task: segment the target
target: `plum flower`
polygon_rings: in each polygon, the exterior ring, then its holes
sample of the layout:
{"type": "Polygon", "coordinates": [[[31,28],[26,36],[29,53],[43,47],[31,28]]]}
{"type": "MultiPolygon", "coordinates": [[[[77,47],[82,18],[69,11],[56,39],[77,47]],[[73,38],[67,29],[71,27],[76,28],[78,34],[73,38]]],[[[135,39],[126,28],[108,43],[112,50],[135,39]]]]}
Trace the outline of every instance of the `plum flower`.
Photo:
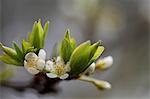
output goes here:
{"type": "Polygon", "coordinates": [[[50,61],[50,60],[46,62],[46,70],[50,72],[45,74],[50,78],[56,78],[65,79],[69,77],[69,75],[70,74],[66,73],[70,71],[69,63],[65,64],[63,60],[59,55],[56,60],[56,62],[54,62],[50,61]]]}
{"type": "Polygon", "coordinates": [[[35,53],[31,52],[27,53],[25,57],[24,64],[25,70],[26,68],[28,72],[32,74],[37,74],[44,69],[45,65],[46,53],[43,49],[41,49],[38,54],[38,57],[35,53]]]}

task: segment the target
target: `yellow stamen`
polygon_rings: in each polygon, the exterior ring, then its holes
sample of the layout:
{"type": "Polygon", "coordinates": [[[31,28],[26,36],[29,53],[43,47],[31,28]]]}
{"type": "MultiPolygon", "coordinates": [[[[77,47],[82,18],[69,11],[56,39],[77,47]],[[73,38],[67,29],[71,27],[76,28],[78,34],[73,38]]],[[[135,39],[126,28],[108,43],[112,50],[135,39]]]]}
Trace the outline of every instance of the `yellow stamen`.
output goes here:
{"type": "Polygon", "coordinates": [[[59,65],[58,64],[55,68],[56,73],[57,75],[61,75],[65,73],[65,70],[63,66],[59,65]]]}

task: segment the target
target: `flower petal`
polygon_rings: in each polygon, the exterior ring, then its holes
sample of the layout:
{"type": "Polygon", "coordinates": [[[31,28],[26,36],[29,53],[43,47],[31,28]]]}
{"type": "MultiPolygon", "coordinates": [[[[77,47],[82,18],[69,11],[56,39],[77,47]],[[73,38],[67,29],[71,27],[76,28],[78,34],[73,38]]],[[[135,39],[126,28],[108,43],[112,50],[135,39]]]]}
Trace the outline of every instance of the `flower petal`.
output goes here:
{"type": "Polygon", "coordinates": [[[44,60],[46,59],[46,53],[44,49],[40,49],[39,53],[38,54],[39,57],[44,60]]]}
{"type": "Polygon", "coordinates": [[[63,67],[64,63],[64,61],[63,60],[59,55],[56,60],[56,65],[62,65],[63,67]]]}
{"type": "Polygon", "coordinates": [[[103,61],[105,62],[106,66],[107,67],[111,66],[113,64],[113,60],[112,56],[108,56],[104,58],[103,61]]]}
{"type": "Polygon", "coordinates": [[[53,70],[54,69],[53,62],[49,60],[46,62],[46,70],[49,71],[53,70]]]}
{"type": "Polygon", "coordinates": [[[65,79],[69,77],[69,74],[67,73],[65,74],[60,76],[59,78],[61,79],[65,79]]]}
{"type": "Polygon", "coordinates": [[[31,52],[30,52],[26,54],[25,59],[28,60],[34,59],[38,57],[37,56],[35,53],[31,52]]]}
{"type": "Polygon", "coordinates": [[[28,67],[27,65],[27,61],[25,59],[24,62],[24,66],[26,70],[28,67]]]}
{"type": "Polygon", "coordinates": [[[32,68],[28,68],[27,71],[32,74],[34,74],[34,75],[39,73],[40,71],[36,69],[31,67],[32,68]]]}
{"type": "Polygon", "coordinates": [[[36,62],[37,66],[37,69],[42,70],[44,69],[45,65],[45,61],[42,59],[38,59],[37,64],[36,62]]]}
{"type": "Polygon", "coordinates": [[[57,78],[57,75],[53,73],[46,73],[46,75],[50,78],[57,78]]]}
{"type": "Polygon", "coordinates": [[[96,63],[96,67],[101,70],[104,70],[110,68],[113,63],[113,57],[112,56],[109,56],[105,57],[103,59],[99,59],[96,63]]]}
{"type": "Polygon", "coordinates": [[[95,70],[95,63],[93,62],[88,68],[86,71],[86,73],[92,74],[95,70]]]}

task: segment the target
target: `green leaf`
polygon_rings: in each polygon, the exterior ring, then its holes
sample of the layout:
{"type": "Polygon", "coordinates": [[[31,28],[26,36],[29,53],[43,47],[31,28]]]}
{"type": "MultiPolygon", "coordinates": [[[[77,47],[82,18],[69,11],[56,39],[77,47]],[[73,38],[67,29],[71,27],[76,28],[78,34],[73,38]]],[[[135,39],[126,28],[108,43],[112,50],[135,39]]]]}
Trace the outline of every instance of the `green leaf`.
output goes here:
{"type": "Polygon", "coordinates": [[[70,38],[70,32],[71,31],[67,30],[63,40],[62,41],[60,47],[60,55],[63,59],[66,64],[69,60],[70,58],[70,57],[76,46],[76,43],[74,39],[72,38],[70,38]]]}
{"type": "Polygon", "coordinates": [[[16,60],[18,60],[17,54],[15,50],[13,49],[2,45],[2,43],[0,43],[0,48],[8,55],[12,58],[16,60]]]}
{"type": "Polygon", "coordinates": [[[91,44],[90,41],[87,41],[83,43],[76,48],[73,52],[70,59],[70,65],[71,69],[70,74],[72,76],[77,76],[78,75],[86,69],[89,61],[91,49],[90,48],[91,44]]]}
{"type": "Polygon", "coordinates": [[[13,42],[14,47],[17,53],[18,60],[19,59],[22,63],[24,60],[24,56],[22,51],[18,46],[16,43],[17,42],[13,42]]]}
{"type": "Polygon", "coordinates": [[[74,48],[75,50],[76,46],[76,42],[74,38],[71,38],[70,41],[72,48],[74,48]]]}
{"type": "Polygon", "coordinates": [[[89,65],[93,63],[95,61],[96,61],[97,58],[101,55],[104,50],[104,47],[102,46],[98,46],[98,47],[94,55],[91,59],[89,63],[87,64],[89,65]]]}
{"type": "Polygon", "coordinates": [[[35,42],[39,45],[38,46],[37,48],[39,49],[43,48],[43,44],[42,46],[43,42],[43,39],[44,33],[41,23],[40,19],[37,24],[37,35],[36,33],[37,37],[37,40],[39,41],[35,42]]]}
{"type": "Polygon", "coordinates": [[[22,40],[22,47],[23,53],[27,53],[29,49],[33,48],[31,44],[28,42],[24,40],[22,40]]]}
{"type": "Polygon", "coordinates": [[[100,41],[99,41],[95,43],[91,46],[91,52],[90,57],[92,58],[94,55],[97,49],[100,44],[100,41]]]}
{"type": "Polygon", "coordinates": [[[39,18],[38,23],[36,22],[34,23],[33,28],[31,33],[29,33],[28,40],[32,46],[33,46],[39,50],[40,49],[44,47],[44,44],[47,32],[48,32],[49,25],[49,21],[48,23],[47,21],[44,27],[44,31],[41,24],[41,20],[39,18]]]}
{"type": "Polygon", "coordinates": [[[65,37],[66,39],[70,40],[70,30],[68,28],[66,32],[64,39],[65,37]]]}
{"type": "Polygon", "coordinates": [[[65,63],[68,62],[72,53],[72,49],[73,51],[71,44],[70,46],[70,42],[66,39],[64,39],[61,44],[60,53],[61,56],[65,62],[65,63]]]}
{"type": "Polygon", "coordinates": [[[44,27],[44,31],[42,41],[42,47],[44,47],[44,44],[45,40],[49,27],[49,21],[47,21],[44,27]]]}
{"type": "Polygon", "coordinates": [[[0,60],[7,64],[10,64],[19,66],[23,66],[23,63],[20,62],[11,58],[11,57],[4,53],[1,57],[0,55],[0,60]]]}
{"type": "Polygon", "coordinates": [[[39,32],[41,31],[41,27],[40,23],[41,24],[39,19],[38,24],[36,21],[33,26],[32,31],[33,32],[29,33],[28,40],[30,44],[36,48],[40,49],[41,41],[40,37],[40,33],[39,32]]]}
{"type": "Polygon", "coordinates": [[[32,45],[34,44],[34,40],[35,32],[37,28],[37,22],[35,21],[33,26],[32,31],[33,32],[29,33],[28,40],[32,45]]]}

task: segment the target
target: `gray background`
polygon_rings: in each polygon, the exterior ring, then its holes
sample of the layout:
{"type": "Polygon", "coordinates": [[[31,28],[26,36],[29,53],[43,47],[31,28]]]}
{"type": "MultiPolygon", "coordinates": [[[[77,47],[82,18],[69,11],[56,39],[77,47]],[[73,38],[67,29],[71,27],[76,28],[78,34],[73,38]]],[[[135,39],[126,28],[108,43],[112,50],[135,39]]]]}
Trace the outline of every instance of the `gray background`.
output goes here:
{"type": "MultiPolygon", "coordinates": [[[[1,87],[1,99],[66,99],[85,99],[83,98],[92,99],[148,99],[149,92],[148,71],[148,49],[149,18],[148,20],[149,12],[148,7],[149,3],[148,0],[105,0],[99,5],[101,6],[95,9],[95,5],[88,6],[84,8],[79,5],[80,1],[78,0],[1,0],[0,11],[0,31],[0,38],[1,42],[8,46],[11,46],[11,42],[14,41],[19,42],[23,38],[27,38],[27,33],[31,31],[33,22],[41,18],[43,25],[48,19],[50,22],[50,26],[48,35],[46,41],[45,46],[45,50],[48,52],[47,55],[48,58],[51,54],[52,48],[55,43],[61,40],[63,36],[66,29],[68,28],[72,31],[71,35],[76,39],[78,44],[84,41],[89,39],[93,41],[102,40],[104,45],[106,49],[102,57],[110,55],[114,56],[114,63],[111,69],[104,72],[97,72],[94,76],[95,78],[102,79],[109,81],[112,85],[112,89],[107,91],[98,91],[93,85],[83,82],[79,81],[75,81],[63,82],[59,85],[62,90],[59,94],[55,95],[51,94],[42,95],[38,95],[34,90],[29,89],[22,93],[18,93],[18,92],[8,88],[1,87]],[[95,18],[97,18],[96,25],[92,23],[95,18]],[[93,15],[91,14],[95,12],[96,13],[92,18],[87,16],[93,15]],[[82,9],[88,9],[86,13],[83,13],[82,9]],[[94,17],[98,14],[98,18],[94,17]]],[[[14,76],[9,80],[16,81],[27,81],[31,79],[31,75],[22,68],[9,66],[14,70],[14,76]]],[[[83,0],[82,4],[91,0],[83,0]]]]}

